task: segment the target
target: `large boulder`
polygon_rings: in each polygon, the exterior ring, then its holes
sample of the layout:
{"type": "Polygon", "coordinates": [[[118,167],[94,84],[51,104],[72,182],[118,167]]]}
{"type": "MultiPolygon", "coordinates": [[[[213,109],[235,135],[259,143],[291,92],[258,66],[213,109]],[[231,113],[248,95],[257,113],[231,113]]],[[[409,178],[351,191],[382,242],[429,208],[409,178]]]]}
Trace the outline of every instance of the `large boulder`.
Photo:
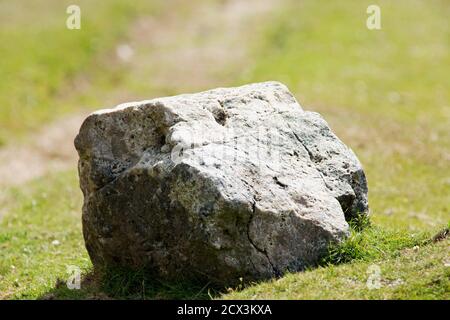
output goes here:
{"type": "Polygon", "coordinates": [[[204,92],[129,103],[93,113],[85,120],[75,141],[79,156],[80,185],[84,195],[83,229],[86,246],[95,268],[115,267],[145,268],[161,280],[182,280],[205,279],[214,283],[226,284],[235,283],[237,279],[256,280],[277,276],[286,271],[298,271],[317,262],[330,243],[336,243],[348,236],[349,228],[346,220],[368,213],[367,184],[361,165],[354,153],[337,138],[319,114],[303,110],[286,87],[278,82],[265,82],[234,88],[222,88],[204,92]]]}

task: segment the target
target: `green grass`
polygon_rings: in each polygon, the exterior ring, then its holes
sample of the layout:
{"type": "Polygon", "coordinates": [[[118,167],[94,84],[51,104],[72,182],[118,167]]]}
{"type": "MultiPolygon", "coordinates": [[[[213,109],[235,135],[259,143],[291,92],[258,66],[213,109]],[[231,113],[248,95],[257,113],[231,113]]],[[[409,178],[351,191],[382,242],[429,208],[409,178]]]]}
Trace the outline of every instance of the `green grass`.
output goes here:
{"type": "Polygon", "coordinates": [[[305,272],[286,275],[282,279],[234,289],[209,287],[207,283],[163,283],[150,278],[143,271],[114,270],[103,275],[95,274],[83,243],[80,214],[82,201],[75,170],[40,178],[26,187],[8,189],[1,203],[4,217],[0,224],[0,248],[3,256],[0,262],[0,298],[16,299],[65,299],[116,298],[129,299],[156,298],[160,299],[175,298],[206,299],[211,298],[408,298],[448,298],[449,280],[449,268],[444,266],[449,256],[448,239],[437,243],[431,241],[431,234],[427,232],[412,233],[407,230],[390,230],[371,224],[359,229],[354,226],[350,237],[341,246],[331,247],[319,266],[305,272]],[[370,290],[365,286],[368,267],[374,264],[381,266],[385,288],[376,291],[370,290]],[[73,265],[79,267],[83,272],[81,290],[69,290],[65,284],[68,278],[67,267],[73,265]],[[352,290],[341,290],[347,281],[353,282],[352,290]],[[55,245],[55,239],[60,243],[55,245]]]}
{"type": "MultiPolygon", "coordinates": [[[[332,247],[319,265],[304,272],[289,274],[279,279],[232,288],[210,288],[204,284],[160,283],[148,278],[144,272],[114,271],[103,276],[94,274],[82,238],[80,216],[82,199],[75,170],[39,178],[28,185],[1,191],[0,252],[0,298],[73,298],[161,298],[330,299],[450,299],[449,239],[430,241],[433,234],[450,225],[450,91],[449,64],[450,28],[448,22],[450,7],[445,0],[421,1],[417,0],[377,1],[382,10],[382,31],[370,31],[365,28],[366,10],[371,1],[338,1],[304,0],[291,2],[270,20],[264,33],[254,46],[254,61],[235,83],[269,80],[280,80],[288,85],[305,109],[319,111],[342,140],[354,150],[363,164],[368,178],[371,213],[371,224],[362,229],[354,227],[349,238],[338,247],[332,247]],[[82,290],[67,290],[67,265],[78,265],[84,273],[82,290]],[[368,289],[367,281],[374,266],[380,267],[380,289],[368,289]]],[[[30,14],[46,22],[36,30],[26,26],[29,16],[18,18],[17,11],[23,12],[22,4],[9,4],[9,11],[2,10],[1,32],[2,37],[0,69],[8,80],[0,83],[0,140],[15,137],[61,113],[76,110],[82,103],[95,104],[119,84],[123,87],[121,67],[108,68],[107,50],[121,37],[135,11],[128,7],[122,10],[112,1],[99,6],[86,3],[86,16],[85,35],[59,30],[66,6],[56,3],[53,9],[40,8],[36,1],[30,14]],[[95,84],[95,91],[65,94],[80,74],[95,84]],[[116,26],[110,26],[108,18],[121,16],[116,26]],[[54,43],[38,41],[41,37],[53,39],[54,43]],[[97,46],[90,46],[93,38],[98,39],[97,46]],[[10,43],[23,50],[17,52],[10,43]]]]}
{"type": "Polygon", "coordinates": [[[209,298],[208,289],[204,284],[162,283],[148,277],[143,271],[113,270],[101,276],[92,272],[92,265],[85,249],[81,229],[81,213],[82,197],[75,170],[47,176],[37,180],[26,187],[8,189],[0,203],[4,217],[0,223],[0,248],[2,255],[0,262],[0,299],[43,299],[56,298],[60,299],[114,298],[209,298]],[[68,266],[77,266],[83,272],[81,290],[68,290],[66,283],[70,276],[68,266]],[[59,242],[56,246],[55,240],[59,242]]]}
{"type": "Polygon", "coordinates": [[[399,250],[406,248],[411,248],[417,245],[425,244],[430,235],[425,233],[411,234],[404,230],[388,230],[371,224],[362,229],[356,228],[351,224],[351,231],[350,235],[343,243],[336,245],[330,247],[327,255],[322,259],[321,264],[324,265],[348,263],[358,260],[365,260],[367,261],[379,259],[379,258],[397,254],[399,250]]]}
{"type": "Polygon", "coordinates": [[[324,266],[301,273],[287,275],[280,279],[253,285],[241,290],[232,290],[221,298],[230,299],[450,299],[450,268],[445,266],[449,252],[449,239],[438,244],[402,250],[391,257],[372,261],[358,260],[345,264],[324,266]],[[377,266],[380,271],[379,288],[370,289],[367,285],[370,275],[376,273],[377,266]]]}
{"type": "Polygon", "coordinates": [[[350,237],[338,246],[332,246],[318,267],[310,269],[304,272],[288,274],[279,279],[266,282],[251,284],[242,289],[229,289],[227,294],[220,296],[225,299],[450,299],[450,270],[449,266],[450,242],[448,235],[450,224],[443,231],[447,238],[436,240],[425,232],[412,234],[404,230],[389,231],[384,228],[370,225],[362,230],[352,229],[350,237]]]}
{"type": "Polygon", "coordinates": [[[78,110],[83,106],[87,107],[98,102],[92,95],[88,98],[83,95],[86,86],[95,80],[97,92],[113,85],[122,70],[112,60],[116,42],[124,36],[130,23],[135,16],[142,11],[149,13],[157,7],[156,1],[149,4],[144,1],[132,2],[113,0],[98,2],[83,0],[77,2],[81,9],[81,30],[70,30],[66,28],[66,8],[74,2],[50,0],[43,1],[29,0],[27,1],[0,1],[0,55],[0,71],[2,78],[0,85],[0,145],[19,137],[61,114],[78,110]]]}
{"type": "Polygon", "coordinates": [[[382,29],[378,31],[370,31],[365,26],[367,14],[365,9],[373,2],[352,0],[343,2],[305,0],[292,2],[289,10],[284,10],[275,26],[270,27],[267,40],[259,62],[250,72],[250,78],[265,79],[277,78],[290,85],[291,89],[298,93],[298,99],[306,105],[319,105],[325,108],[344,107],[349,110],[374,116],[378,115],[416,122],[418,118],[431,119],[438,117],[448,117],[450,105],[448,105],[450,80],[447,73],[450,60],[448,53],[450,30],[447,19],[450,9],[447,2],[440,0],[424,1],[414,0],[378,1],[382,14],[382,29]]]}
{"type": "Polygon", "coordinates": [[[90,266],[90,261],[85,251],[81,234],[81,227],[80,210],[81,196],[78,186],[75,172],[67,172],[34,182],[25,188],[14,188],[7,191],[1,204],[2,214],[6,215],[0,223],[0,248],[1,252],[0,267],[0,298],[37,298],[55,285],[58,278],[67,278],[66,272],[69,265],[77,265],[83,270],[87,270],[90,266]],[[54,245],[56,239],[60,245],[54,245]]]}

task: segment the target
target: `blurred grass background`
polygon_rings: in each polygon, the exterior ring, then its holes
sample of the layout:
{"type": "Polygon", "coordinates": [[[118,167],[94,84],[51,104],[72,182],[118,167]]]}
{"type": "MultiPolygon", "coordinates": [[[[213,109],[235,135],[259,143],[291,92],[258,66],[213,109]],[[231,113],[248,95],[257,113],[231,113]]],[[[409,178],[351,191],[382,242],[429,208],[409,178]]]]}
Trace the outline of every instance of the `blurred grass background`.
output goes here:
{"type": "MultiPolygon", "coordinates": [[[[276,2],[268,17],[261,17],[259,32],[250,35],[252,41],[241,41],[240,45],[249,47],[250,60],[238,68],[224,64],[226,78],[219,83],[224,86],[269,80],[282,81],[291,89],[304,109],[320,112],[343,141],[354,150],[362,162],[368,177],[372,220],[376,228],[361,238],[352,239],[348,247],[354,262],[327,266],[249,287],[244,290],[231,290],[224,298],[450,298],[449,249],[448,240],[422,247],[422,242],[450,222],[450,65],[449,61],[450,35],[449,21],[450,3],[445,0],[376,0],[382,11],[382,30],[371,31],[366,28],[366,7],[374,1],[287,0],[276,2]],[[366,270],[373,262],[381,266],[385,281],[383,289],[372,291],[365,286],[366,270]],[[379,240],[390,244],[380,253],[379,240]]],[[[82,30],[69,32],[65,27],[67,1],[46,0],[13,2],[0,0],[0,100],[0,144],[9,145],[19,140],[24,141],[37,129],[65,114],[121,102],[124,96],[132,100],[188,90],[207,89],[195,83],[196,73],[184,75],[184,79],[193,78],[184,87],[176,81],[177,74],[163,86],[152,83],[152,71],[158,67],[145,62],[152,51],[141,34],[135,49],[139,62],[135,66],[118,65],[114,57],[116,45],[134,37],[130,33],[138,16],[164,16],[172,8],[157,1],[139,1],[131,3],[113,0],[99,2],[77,1],[82,9],[82,30]]],[[[61,297],[78,298],[101,297],[99,291],[89,286],[80,291],[69,291],[58,284],[58,279],[66,279],[66,265],[78,265],[87,275],[92,268],[82,241],[80,215],[82,199],[75,169],[48,175],[26,185],[1,189],[0,254],[0,298],[18,298],[61,297]]],[[[194,1],[178,5],[182,17],[192,17],[210,1],[194,1]]],[[[196,292],[190,297],[205,297],[205,292],[196,292]]],[[[155,297],[174,296],[163,292],[155,297]]],[[[163,27],[167,20],[163,18],[159,21],[163,27]]],[[[235,57],[230,47],[230,61],[235,57]]],[[[180,40],[187,41],[184,37],[180,29],[180,40]]]]}
{"type": "MultiPolygon", "coordinates": [[[[96,1],[81,0],[76,3],[81,9],[82,30],[67,30],[66,25],[66,9],[73,1],[44,0],[9,1],[3,0],[0,3],[0,69],[2,77],[0,84],[0,144],[5,144],[11,138],[16,138],[63,114],[97,101],[83,94],[83,86],[87,81],[94,81],[107,87],[114,84],[114,79],[117,75],[109,57],[114,49],[118,39],[124,36],[129,25],[138,14],[144,12],[148,13],[157,10],[158,3],[150,1],[135,1],[131,2],[118,0],[96,1]]],[[[100,87],[98,91],[108,89],[100,87]]]]}

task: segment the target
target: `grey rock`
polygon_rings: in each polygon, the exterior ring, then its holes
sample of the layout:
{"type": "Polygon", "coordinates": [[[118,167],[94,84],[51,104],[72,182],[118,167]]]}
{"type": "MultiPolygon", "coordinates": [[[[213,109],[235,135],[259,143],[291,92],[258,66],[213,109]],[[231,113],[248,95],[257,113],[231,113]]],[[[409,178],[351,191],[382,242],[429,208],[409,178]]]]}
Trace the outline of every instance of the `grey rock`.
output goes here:
{"type": "Polygon", "coordinates": [[[84,195],[83,230],[86,246],[95,268],[122,266],[134,268],[144,267],[158,278],[166,280],[181,280],[206,279],[214,283],[227,284],[236,283],[241,276],[245,281],[265,279],[290,271],[298,271],[317,262],[329,244],[342,241],[349,233],[348,219],[368,214],[367,185],[362,167],[355,154],[337,138],[319,114],[303,110],[286,87],[278,82],[265,82],[234,88],[222,88],[204,92],[130,103],[93,113],[85,120],[75,141],[79,156],[80,185],[84,195]]]}

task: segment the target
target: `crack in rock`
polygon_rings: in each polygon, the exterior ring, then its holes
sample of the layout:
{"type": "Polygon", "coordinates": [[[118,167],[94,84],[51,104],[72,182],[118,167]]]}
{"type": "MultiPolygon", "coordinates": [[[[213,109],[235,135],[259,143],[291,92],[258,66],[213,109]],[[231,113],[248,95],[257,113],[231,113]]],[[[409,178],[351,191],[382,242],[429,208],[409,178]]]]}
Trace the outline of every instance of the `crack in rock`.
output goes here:
{"type": "Polygon", "coordinates": [[[266,250],[259,248],[253,240],[250,235],[250,226],[256,212],[256,200],[254,200],[252,204],[252,209],[247,226],[247,237],[250,243],[257,251],[265,256],[273,271],[273,274],[277,277],[281,275],[280,271],[275,267],[270,258],[266,250]]]}

